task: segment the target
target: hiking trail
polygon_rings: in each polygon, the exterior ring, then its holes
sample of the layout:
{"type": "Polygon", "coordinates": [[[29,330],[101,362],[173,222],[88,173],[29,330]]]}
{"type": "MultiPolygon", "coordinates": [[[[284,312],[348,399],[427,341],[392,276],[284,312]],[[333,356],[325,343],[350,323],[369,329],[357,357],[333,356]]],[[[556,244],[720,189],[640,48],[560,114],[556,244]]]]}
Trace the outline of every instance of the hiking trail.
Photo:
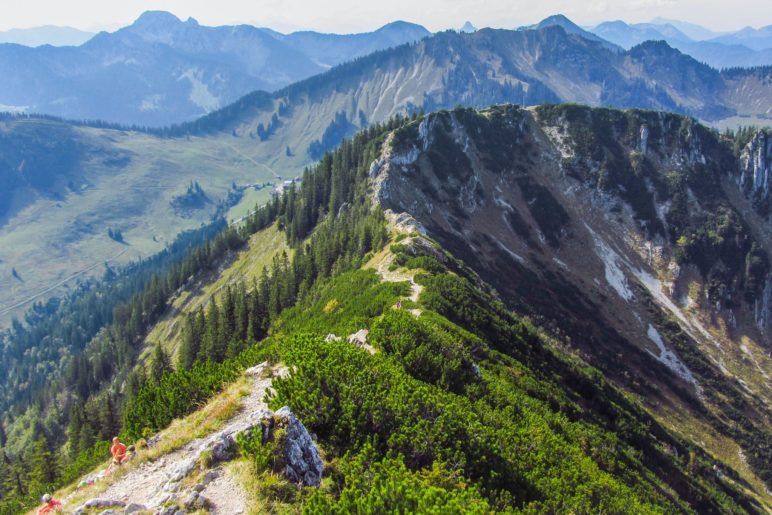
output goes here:
{"type": "MultiPolygon", "coordinates": [[[[270,411],[264,400],[275,376],[287,376],[287,368],[270,368],[266,362],[245,371],[252,383],[249,394],[240,399],[241,408],[221,428],[204,437],[191,440],[182,447],[152,461],[148,460],[137,465],[125,474],[119,476],[101,492],[95,494],[91,501],[96,499],[121,502],[124,506],[139,505],[145,510],[157,510],[169,501],[186,501],[181,482],[193,472],[202,451],[211,448],[211,444],[219,439],[238,433],[260,422],[261,417],[270,411]]],[[[245,493],[221,462],[203,475],[204,479],[198,486],[204,485],[200,493],[209,503],[209,512],[217,514],[238,514],[247,512],[247,501],[245,493]]],[[[66,509],[78,511],[74,506],[68,506],[68,502],[78,491],[63,499],[66,509]]],[[[107,477],[101,481],[109,482],[111,477],[107,477]]],[[[165,432],[160,432],[161,442],[165,432]]]]}

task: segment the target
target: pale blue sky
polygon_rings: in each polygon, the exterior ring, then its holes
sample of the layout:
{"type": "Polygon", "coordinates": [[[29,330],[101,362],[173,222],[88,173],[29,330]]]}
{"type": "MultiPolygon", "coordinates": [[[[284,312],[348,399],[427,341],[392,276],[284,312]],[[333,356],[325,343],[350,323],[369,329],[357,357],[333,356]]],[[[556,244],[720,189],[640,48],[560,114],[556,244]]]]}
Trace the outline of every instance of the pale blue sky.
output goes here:
{"type": "Polygon", "coordinates": [[[184,20],[191,15],[204,25],[247,23],[270,27],[283,31],[306,29],[334,32],[353,32],[370,30],[395,19],[402,19],[422,24],[433,31],[459,27],[467,19],[479,27],[511,28],[533,23],[551,14],[563,13],[581,25],[592,25],[605,20],[622,19],[629,22],[648,21],[657,16],[679,19],[703,25],[714,30],[735,30],[748,25],[756,27],[772,24],[772,0],[463,0],[208,0],[0,0],[0,30],[37,26],[46,24],[67,25],[88,30],[113,29],[129,23],[145,10],[168,10],[184,20]]]}

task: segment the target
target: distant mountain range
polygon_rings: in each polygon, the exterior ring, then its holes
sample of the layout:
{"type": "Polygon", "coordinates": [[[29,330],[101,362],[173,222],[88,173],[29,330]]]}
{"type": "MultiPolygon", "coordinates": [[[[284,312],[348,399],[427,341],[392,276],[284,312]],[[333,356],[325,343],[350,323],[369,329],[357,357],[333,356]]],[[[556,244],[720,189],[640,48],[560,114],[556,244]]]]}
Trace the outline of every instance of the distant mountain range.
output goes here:
{"type": "MultiPolygon", "coordinates": [[[[628,24],[622,21],[611,21],[603,23],[592,29],[589,33],[627,49],[646,41],[661,40],[698,60],[716,68],[765,66],[772,65],[772,25],[758,29],[746,28],[736,33],[716,36],[713,32],[701,34],[714,36],[708,39],[696,40],[681,29],[690,27],[678,26],[672,23],[650,23],[628,24]]],[[[690,30],[690,34],[695,34],[695,30],[690,30]]]]}
{"type": "Polygon", "coordinates": [[[37,47],[42,45],[61,46],[77,46],[83,44],[96,34],[95,33],[84,31],[70,27],[54,26],[49,25],[25,29],[13,29],[5,31],[0,31],[0,43],[10,43],[33,47],[37,47]]]}
{"type": "MultiPolygon", "coordinates": [[[[79,46],[42,46],[37,48],[15,44],[0,44],[0,111],[43,113],[70,119],[99,120],[122,124],[157,127],[188,121],[216,110],[255,90],[273,91],[325,71],[339,64],[388,48],[417,41],[432,34],[424,27],[399,20],[368,33],[341,35],[306,31],[287,34],[247,25],[212,27],[201,26],[193,19],[183,21],[166,12],[146,12],[131,25],[112,33],[100,33],[79,46]]],[[[631,25],[621,21],[606,22],[590,30],[580,27],[564,16],[556,15],[520,30],[531,30],[559,26],[570,35],[579,36],[618,54],[646,41],[661,40],[676,49],[716,68],[772,65],[772,38],[770,26],[759,29],[747,28],[733,34],[719,34],[689,23],[666,20],[631,25]]],[[[66,44],[68,37],[85,39],[91,35],[85,33],[68,35],[73,29],[47,27],[23,32],[30,46],[45,40],[66,44]]],[[[468,21],[459,31],[469,33],[477,29],[468,21]]]]}
{"type": "Polygon", "coordinates": [[[99,119],[118,123],[148,126],[161,126],[192,119],[217,109],[254,90],[272,91],[325,70],[342,62],[386,48],[419,39],[430,34],[424,27],[403,22],[394,22],[371,33],[344,36],[304,32],[287,35],[246,25],[215,27],[203,27],[191,18],[184,22],[166,12],[146,12],[132,25],[112,33],[101,32],[79,47],[28,47],[10,44],[0,45],[0,105],[9,110],[45,113],[73,119],[99,119]]]}

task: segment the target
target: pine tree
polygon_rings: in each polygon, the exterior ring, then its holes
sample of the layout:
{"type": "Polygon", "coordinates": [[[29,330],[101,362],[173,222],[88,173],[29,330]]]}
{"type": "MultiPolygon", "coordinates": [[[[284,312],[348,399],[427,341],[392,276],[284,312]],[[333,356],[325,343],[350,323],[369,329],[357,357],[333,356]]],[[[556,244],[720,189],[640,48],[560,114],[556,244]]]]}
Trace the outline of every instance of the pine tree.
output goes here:
{"type": "Polygon", "coordinates": [[[218,343],[220,316],[219,309],[215,298],[212,298],[207,309],[204,326],[204,337],[199,354],[198,361],[215,360],[216,358],[218,343]]]}
{"type": "Polygon", "coordinates": [[[196,360],[200,347],[199,334],[196,329],[196,314],[190,312],[186,318],[182,333],[182,341],[178,355],[178,369],[186,370],[192,367],[196,360]]]}
{"type": "Polygon", "coordinates": [[[219,321],[217,336],[213,359],[220,362],[225,356],[227,346],[234,336],[235,330],[235,302],[232,288],[228,286],[223,296],[222,305],[220,309],[220,323],[219,321]]]}
{"type": "Polygon", "coordinates": [[[50,450],[45,437],[41,436],[34,442],[32,452],[30,458],[30,474],[29,472],[30,481],[33,486],[32,490],[39,489],[45,486],[54,484],[59,474],[59,469],[56,457],[50,450]]]}
{"type": "Polygon", "coordinates": [[[70,449],[70,455],[74,457],[80,453],[83,449],[80,448],[80,438],[83,422],[83,409],[81,404],[75,403],[71,409],[70,414],[70,418],[66,432],[68,442],[70,449]]]}
{"type": "Polygon", "coordinates": [[[138,368],[129,373],[126,384],[125,395],[126,402],[127,402],[134,398],[146,382],[146,378],[143,369],[138,368]]]}
{"type": "Polygon", "coordinates": [[[151,359],[149,370],[149,380],[154,384],[159,384],[164,375],[172,370],[168,356],[159,343],[155,347],[151,359]]]}
{"type": "Polygon", "coordinates": [[[247,340],[247,329],[249,317],[248,302],[247,294],[245,286],[243,282],[240,282],[236,288],[234,299],[234,333],[232,339],[242,341],[247,340]]]}
{"type": "Polygon", "coordinates": [[[116,410],[116,405],[113,398],[110,394],[106,394],[102,404],[100,413],[101,431],[102,440],[109,440],[120,432],[120,422],[118,414],[116,410]]]}
{"type": "Polygon", "coordinates": [[[80,429],[80,433],[78,436],[77,448],[82,452],[92,447],[96,441],[96,431],[93,422],[94,418],[90,418],[88,414],[88,410],[84,408],[83,422],[80,429]]]}
{"type": "Polygon", "coordinates": [[[28,484],[27,467],[20,455],[15,463],[6,453],[5,457],[9,468],[6,488],[10,496],[15,496],[22,497],[27,495],[29,491],[28,484]]]}

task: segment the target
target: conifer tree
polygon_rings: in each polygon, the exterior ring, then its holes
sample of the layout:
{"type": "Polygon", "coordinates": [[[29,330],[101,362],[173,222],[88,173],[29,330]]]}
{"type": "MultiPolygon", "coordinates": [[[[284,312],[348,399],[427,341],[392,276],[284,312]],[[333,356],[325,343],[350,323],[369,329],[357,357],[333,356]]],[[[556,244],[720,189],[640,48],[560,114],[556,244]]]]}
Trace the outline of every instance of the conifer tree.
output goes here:
{"type": "Polygon", "coordinates": [[[214,354],[213,359],[220,362],[225,356],[225,351],[228,344],[234,336],[235,328],[235,304],[233,291],[229,284],[224,293],[220,310],[220,320],[218,328],[216,343],[214,347],[214,354]]]}
{"type": "Polygon", "coordinates": [[[249,318],[249,312],[247,302],[248,301],[246,289],[244,283],[241,282],[237,285],[234,297],[234,333],[232,339],[243,341],[247,339],[247,329],[249,318]]]}
{"type": "Polygon", "coordinates": [[[196,319],[197,315],[193,313],[189,313],[186,317],[182,332],[182,340],[178,354],[178,369],[186,370],[193,366],[200,348],[199,334],[196,327],[196,319]]]}
{"type": "Polygon", "coordinates": [[[159,384],[164,374],[172,371],[172,369],[168,356],[159,343],[155,347],[151,359],[149,371],[149,380],[154,384],[159,384]]]}
{"type": "Polygon", "coordinates": [[[70,445],[70,456],[77,456],[82,450],[79,445],[80,441],[80,433],[82,429],[83,421],[83,410],[82,406],[79,402],[74,404],[70,412],[70,418],[66,432],[68,441],[70,445]]]}
{"type": "Polygon", "coordinates": [[[34,489],[39,489],[47,485],[53,484],[57,478],[59,473],[59,469],[56,457],[50,450],[46,438],[42,436],[34,441],[32,452],[30,458],[30,470],[29,477],[34,489]]]}
{"type": "Polygon", "coordinates": [[[207,308],[204,327],[205,327],[204,337],[199,354],[198,361],[215,360],[218,348],[218,337],[220,333],[219,329],[220,317],[219,308],[215,298],[212,298],[207,308]]]}
{"type": "Polygon", "coordinates": [[[101,436],[103,440],[109,440],[120,432],[120,422],[113,397],[108,393],[104,398],[102,404],[100,413],[101,431],[101,436]]]}

